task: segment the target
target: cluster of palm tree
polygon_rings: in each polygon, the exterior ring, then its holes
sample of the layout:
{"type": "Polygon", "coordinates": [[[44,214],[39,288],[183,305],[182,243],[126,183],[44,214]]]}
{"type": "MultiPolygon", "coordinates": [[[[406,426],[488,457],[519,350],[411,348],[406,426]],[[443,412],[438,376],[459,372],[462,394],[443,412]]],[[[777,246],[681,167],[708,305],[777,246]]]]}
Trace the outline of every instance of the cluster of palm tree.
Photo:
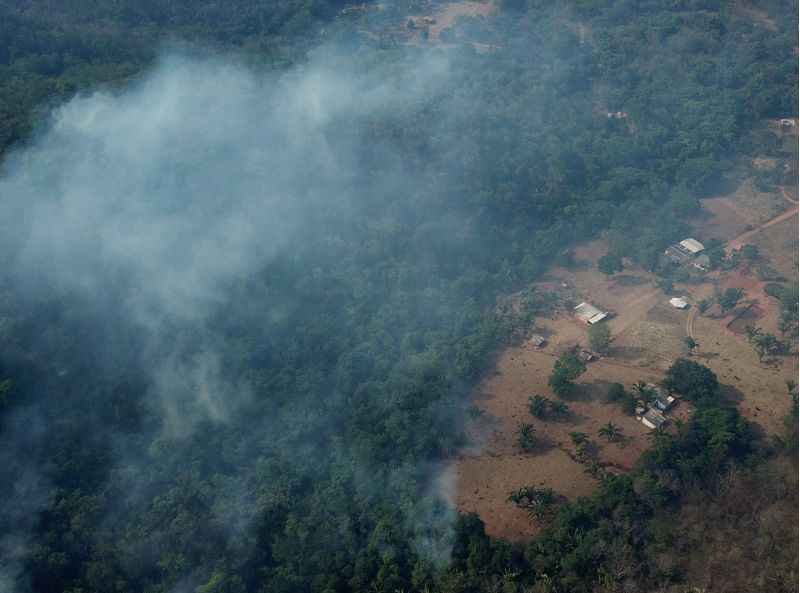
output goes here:
{"type": "Polygon", "coordinates": [[[541,521],[552,516],[554,508],[560,497],[550,488],[538,488],[531,486],[524,486],[510,493],[508,501],[527,511],[528,515],[532,520],[541,521]]]}
{"type": "Polygon", "coordinates": [[[536,395],[528,398],[529,410],[532,415],[537,418],[542,419],[549,417],[564,418],[570,414],[569,406],[565,402],[551,400],[540,395],[536,395]]]}

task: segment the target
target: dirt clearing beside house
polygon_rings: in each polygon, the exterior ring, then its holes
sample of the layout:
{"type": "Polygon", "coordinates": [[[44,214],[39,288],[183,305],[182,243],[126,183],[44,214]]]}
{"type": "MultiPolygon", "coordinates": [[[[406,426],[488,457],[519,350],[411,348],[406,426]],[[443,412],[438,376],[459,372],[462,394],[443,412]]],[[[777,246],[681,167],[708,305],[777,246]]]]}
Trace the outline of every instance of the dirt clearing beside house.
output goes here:
{"type": "Polygon", "coordinates": [[[555,362],[555,349],[552,344],[543,352],[522,347],[508,349],[499,357],[496,373],[481,384],[475,404],[482,414],[475,420],[470,432],[478,447],[455,460],[454,474],[458,483],[456,503],[460,511],[478,513],[486,524],[487,534],[511,540],[525,539],[538,531],[539,527],[531,523],[526,514],[506,500],[511,492],[526,485],[551,488],[570,499],[589,495],[600,483],[584,472],[585,466],[572,459],[575,451],[569,432],[585,432],[597,445],[597,459],[613,472],[628,471],[647,446],[649,430],[634,418],[625,414],[618,405],[604,402],[609,383],[620,382],[630,388],[636,381],[655,381],[661,378],[660,373],[645,369],[631,368],[603,360],[590,363],[586,373],[579,378],[580,389],[573,398],[560,399],[553,394],[546,382],[555,362]],[[562,420],[541,420],[533,417],[528,410],[528,397],[540,394],[554,401],[563,401],[569,405],[572,414],[562,420]],[[522,422],[533,424],[539,448],[534,454],[523,453],[517,443],[517,428],[522,422]],[[608,443],[598,435],[599,428],[610,421],[621,428],[624,439],[622,443],[608,443]]]}

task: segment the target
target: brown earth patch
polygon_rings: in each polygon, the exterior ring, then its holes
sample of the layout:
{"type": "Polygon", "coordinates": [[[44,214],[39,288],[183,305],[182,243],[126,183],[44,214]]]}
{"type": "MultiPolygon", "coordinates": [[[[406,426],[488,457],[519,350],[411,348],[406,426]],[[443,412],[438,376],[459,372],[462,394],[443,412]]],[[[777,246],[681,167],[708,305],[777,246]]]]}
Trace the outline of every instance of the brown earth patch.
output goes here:
{"type": "Polygon", "coordinates": [[[638,380],[652,381],[660,379],[658,371],[628,367],[607,359],[590,363],[586,373],[579,379],[580,387],[574,397],[564,400],[570,407],[571,415],[563,420],[541,420],[533,417],[528,411],[528,397],[538,394],[557,401],[546,382],[556,358],[551,343],[546,351],[510,347],[498,359],[497,372],[482,383],[480,389],[481,396],[474,404],[483,412],[470,428],[470,435],[479,446],[455,461],[454,473],[458,482],[456,505],[460,510],[479,513],[490,535],[515,541],[529,537],[541,528],[531,523],[526,514],[507,501],[510,492],[526,485],[547,486],[570,499],[590,494],[600,482],[584,473],[584,467],[573,458],[575,452],[569,434],[574,431],[585,432],[597,445],[598,461],[615,473],[630,470],[648,444],[648,429],[632,417],[625,415],[617,405],[604,402],[609,383],[621,382],[629,388],[638,380]],[[517,428],[521,422],[533,423],[541,448],[534,454],[523,454],[516,443],[517,428]],[[599,428],[610,421],[621,428],[625,437],[622,443],[609,444],[598,436],[599,428]]]}

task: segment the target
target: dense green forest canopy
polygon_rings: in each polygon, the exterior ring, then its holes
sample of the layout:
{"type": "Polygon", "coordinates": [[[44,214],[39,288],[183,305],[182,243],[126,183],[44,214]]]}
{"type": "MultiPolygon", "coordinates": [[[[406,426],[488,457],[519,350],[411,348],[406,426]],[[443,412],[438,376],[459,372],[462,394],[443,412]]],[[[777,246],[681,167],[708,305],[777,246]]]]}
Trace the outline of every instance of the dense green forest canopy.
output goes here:
{"type": "MultiPolygon", "coordinates": [[[[522,311],[503,306],[502,296],[526,288],[564,249],[607,230],[616,251],[653,270],[665,245],[683,235],[700,199],[715,190],[744,154],[782,156],[780,144],[760,126],[764,118],[797,116],[796,3],[761,3],[776,30],[770,30],[723,2],[501,2],[499,14],[468,24],[497,49],[403,47],[368,33],[419,8],[413,1],[344,19],[339,1],[273,2],[0,2],[0,130],[2,219],[0,449],[0,555],[0,586],[12,591],[285,592],[314,591],[582,591],[653,590],[682,582],[681,559],[663,560],[676,541],[694,545],[670,518],[711,506],[725,472],[736,466],[745,485],[778,466],[786,446],[765,442],[716,393],[716,377],[686,361],[673,370],[678,383],[687,373],[703,382],[701,409],[675,436],[660,435],[633,474],[608,478],[593,498],[562,506],[548,531],[524,547],[488,539],[477,516],[455,517],[436,479],[440,462],[464,443],[460,428],[470,390],[497,350],[547,304],[530,290],[522,311]],[[629,123],[604,115],[619,110],[627,112],[629,123]],[[576,23],[592,31],[582,42],[576,23]]],[[[791,591],[796,573],[788,545],[786,561],[770,565],[771,591],[791,591]]],[[[758,510],[790,499],[776,490],[765,493],[758,510]]],[[[792,535],[774,524],[769,536],[786,543],[792,535]]]]}

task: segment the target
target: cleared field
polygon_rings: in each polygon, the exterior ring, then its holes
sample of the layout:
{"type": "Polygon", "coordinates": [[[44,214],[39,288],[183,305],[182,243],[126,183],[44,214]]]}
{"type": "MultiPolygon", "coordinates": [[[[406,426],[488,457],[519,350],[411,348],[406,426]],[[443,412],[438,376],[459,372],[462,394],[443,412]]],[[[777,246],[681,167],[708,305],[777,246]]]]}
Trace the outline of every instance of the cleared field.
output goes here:
{"type": "Polygon", "coordinates": [[[579,378],[580,388],[574,397],[564,400],[570,406],[571,415],[563,420],[542,420],[534,418],[528,411],[528,397],[539,394],[558,401],[548,387],[547,380],[556,359],[552,350],[546,352],[520,348],[510,348],[498,359],[497,372],[483,382],[475,404],[483,413],[470,430],[477,447],[455,461],[453,471],[458,483],[456,502],[459,510],[478,513],[485,522],[488,533],[511,540],[523,539],[537,532],[538,526],[530,523],[526,514],[507,501],[510,492],[526,485],[546,486],[571,499],[591,493],[599,483],[584,472],[584,466],[573,459],[574,449],[569,432],[585,432],[598,445],[597,458],[612,471],[628,471],[647,446],[649,430],[632,417],[625,415],[617,405],[605,403],[606,389],[611,382],[621,382],[629,388],[638,380],[651,381],[660,379],[660,374],[651,370],[632,368],[602,360],[590,363],[587,372],[579,378]],[[523,421],[534,425],[540,450],[532,454],[523,454],[516,442],[517,428],[523,421]],[[622,443],[609,444],[598,436],[598,430],[608,422],[612,422],[621,428],[625,438],[622,443]]]}
{"type": "Polygon", "coordinates": [[[772,266],[788,279],[796,282],[798,278],[798,218],[794,216],[769,228],[769,232],[758,233],[750,238],[749,243],[756,245],[772,266]]]}

